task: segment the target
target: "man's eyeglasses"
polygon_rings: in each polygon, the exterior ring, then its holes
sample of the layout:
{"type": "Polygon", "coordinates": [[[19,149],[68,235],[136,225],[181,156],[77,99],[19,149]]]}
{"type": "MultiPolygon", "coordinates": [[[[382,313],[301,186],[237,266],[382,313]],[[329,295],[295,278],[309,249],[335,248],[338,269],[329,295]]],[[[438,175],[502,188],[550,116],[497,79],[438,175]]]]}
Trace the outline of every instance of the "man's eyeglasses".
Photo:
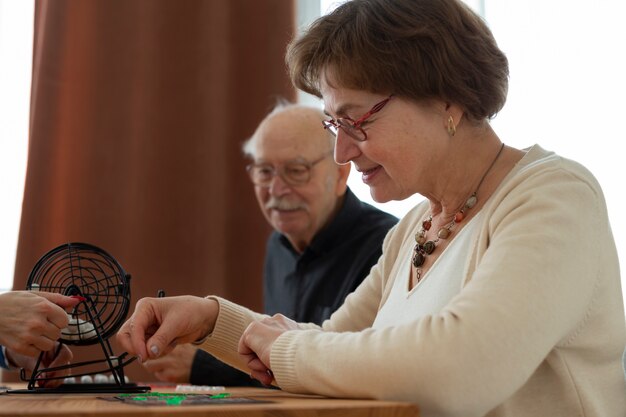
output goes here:
{"type": "Polygon", "coordinates": [[[279,175],[286,184],[293,186],[303,185],[309,182],[311,175],[311,168],[332,154],[332,152],[327,152],[318,159],[311,162],[303,160],[299,160],[288,162],[277,167],[267,163],[253,163],[246,166],[247,171],[253,184],[262,187],[269,187],[275,175],[279,175]]]}
{"type": "Polygon", "coordinates": [[[367,140],[367,133],[361,126],[369,117],[383,109],[383,108],[394,95],[390,95],[389,97],[374,105],[367,113],[357,120],[355,121],[347,117],[343,118],[332,119],[326,120],[322,122],[325,129],[329,130],[336,137],[340,128],[347,134],[354,139],[358,141],[363,141],[367,140]]]}

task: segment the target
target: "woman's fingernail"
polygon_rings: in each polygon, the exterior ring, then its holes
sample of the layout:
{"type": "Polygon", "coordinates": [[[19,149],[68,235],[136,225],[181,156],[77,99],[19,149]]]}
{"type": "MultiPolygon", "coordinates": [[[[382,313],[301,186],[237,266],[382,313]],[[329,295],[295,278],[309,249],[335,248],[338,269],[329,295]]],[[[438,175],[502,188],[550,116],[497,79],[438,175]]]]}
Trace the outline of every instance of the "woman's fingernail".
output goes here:
{"type": "Polygon", "coordinates": [[[141,355],[137,355],[137,359],[140,364],[143,363],[143,359],[141,355]]]}
{"type": "Polygon", "coordinates": [[[159,354],[159,350],[157,346],[156,345],[152,345],[150,348],[150,350],[154,355],[158,355],[159,354]]]}
{"type": "Polygon", "coordinates": [[[86,301],[87,299],[88,298],[81,296],[77,295],[74,295],[70,296],[70,298],[77,299],[80,301],[86,301]]]}

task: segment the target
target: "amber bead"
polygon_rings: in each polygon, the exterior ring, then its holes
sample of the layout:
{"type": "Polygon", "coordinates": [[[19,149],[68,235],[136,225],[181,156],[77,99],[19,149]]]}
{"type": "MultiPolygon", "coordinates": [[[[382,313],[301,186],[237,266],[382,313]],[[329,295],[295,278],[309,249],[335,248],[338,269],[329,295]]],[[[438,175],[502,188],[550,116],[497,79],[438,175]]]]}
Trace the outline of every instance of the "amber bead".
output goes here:
{"type": "Polygon", "coordinates": [[[450,235],[451,231],[445,228],[443,228],[438,231],[438,237],[442,239],[447,239],[450,235]]]}
{"type": "Polygon", "coordinates": [[[456,214],[454,219],[456,223],[460,223],[465,217],[465,216],[464,212],[461,211],[457,213],[456,214]]]}
{"type": "Polygon", "coordinates": [[[423,229],[427,231],[431,228],[432,222],[431,224],[431,220],[425,220],[422,224],[423,229]]]}

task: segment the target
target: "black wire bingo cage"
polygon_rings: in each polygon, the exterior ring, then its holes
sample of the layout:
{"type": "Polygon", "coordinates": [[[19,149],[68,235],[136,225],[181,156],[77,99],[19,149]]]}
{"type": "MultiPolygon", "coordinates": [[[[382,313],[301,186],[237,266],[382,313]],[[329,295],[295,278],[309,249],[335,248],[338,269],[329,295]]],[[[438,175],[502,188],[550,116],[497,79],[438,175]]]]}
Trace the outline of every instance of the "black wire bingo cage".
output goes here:
{"type": "Polygon", "coordinates": [[[136,359],[125,354],[115,355],[108,339],[119,329],[128,314],[130,303],[130,277],[116,260],[105,251],[93,245],[82,243],[67,243],[49,251],[35,265],[29,276],[26,289],[32,291],[43,291],[63,294],[69,296],[79,296],[81,300],[68,314],[69,324],[62,332],[59,341],[61,345],[82,346],[97,344],[101,346],[103,357],[99,359],[69,364],[52,368],[40,368],[43,352],[38,358],[32,373],[29,378],[23,368],[21,372],[21,379],[29,382],[26,390],[11,390],[12,393],[36,393],[83,392],[89,393],[118,392],[149,392],[149,387],[125,382],[124,367],[136,359]],[[39,383],[46,381],[65,378],[65,376],[48,377],[46,373],[69,369],[74,378],[110,372],[109,383],[66,383],[56,388],[38,387],[39,383]]]}

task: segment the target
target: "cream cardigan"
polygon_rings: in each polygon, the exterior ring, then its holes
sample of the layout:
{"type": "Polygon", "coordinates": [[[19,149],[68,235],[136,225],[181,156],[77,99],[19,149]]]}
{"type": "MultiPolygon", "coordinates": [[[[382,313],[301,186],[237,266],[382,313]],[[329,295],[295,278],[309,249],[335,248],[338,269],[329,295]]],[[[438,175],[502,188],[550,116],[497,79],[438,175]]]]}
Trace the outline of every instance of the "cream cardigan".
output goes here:
{"type": "MultiPolygon", "coordinates": [[[[422,416],[470,416],[626,417],[626,386],[620,360],[626,343],[626,331],[618,261],[602,190],[592,175],[582,166],[535,146],[530,149],[486,203],[466,268],[462,290],[440,312],[409,323],[377,330],[369,328],[396,278],[399,265],[410,260],[396,255],[406,253],[428,204],[418,204],[386,237],[381,258],[368,277],[322,327],[301,323],[302,331],[287,331],[275,341],[271,355],[271,366],[279,387],[288,391],[339,397],[354,397],[409,401],[418,404],[422,416]]],[[[214,331],[202,347],[228,362],[245,370],[236,352],[239,337],[250,321],[262,316],[215,296],[221,307],[214,331]]]]}

